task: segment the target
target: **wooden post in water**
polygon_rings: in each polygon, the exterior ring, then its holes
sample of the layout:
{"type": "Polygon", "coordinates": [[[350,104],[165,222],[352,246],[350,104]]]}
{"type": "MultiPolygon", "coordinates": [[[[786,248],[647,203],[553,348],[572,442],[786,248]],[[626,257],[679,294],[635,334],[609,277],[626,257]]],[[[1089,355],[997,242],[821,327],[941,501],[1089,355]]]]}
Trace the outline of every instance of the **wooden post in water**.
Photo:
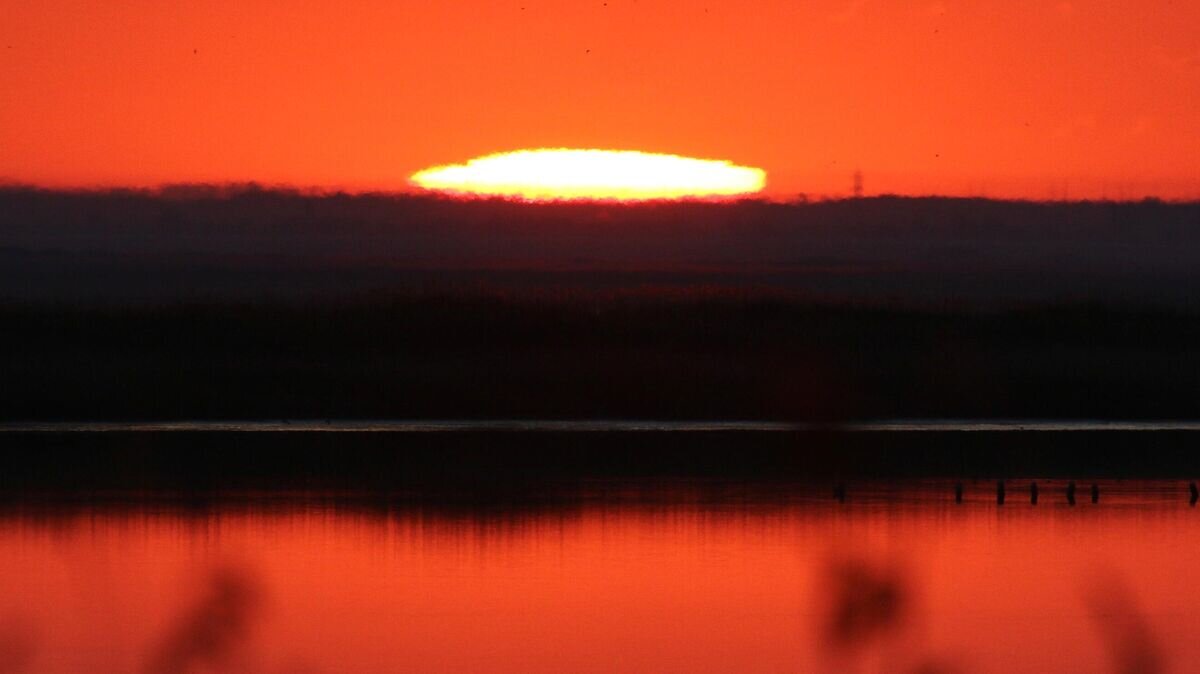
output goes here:
{"type": "Polygon", "coordinates": [[[955,503],[961,504],[963,500],[963,486],[962,482],[957,482],[955,485],[955,503]]]}
{"type": "Polygon", "coordinates": [[[1066,492],[1067,500],[1069,505],[1074,506],[1075,504],[1075,499],[1076,485],[1074,481],[1069,481],[1066,492]]]}
{"type": "Polygon", "coordinates": [[[1100,496],[1099,488],[1097,483],[1093,483],[1091,487],[1091,500],[1093,504],[1097,504],[1099,501],[1099,494],[1100,496]]]}
{"type": "Polygon", "coordinates": [[[1032,481],[1030,487],[1030,491],[1031,505],[1037,505],[1038,499],[1038,487],[1036,481],[1032,481]]]}
{"type": "Polygon", "coordinates": [[[835,485],[833,494],[835,499],[840,503],[844,503],[846,499],[846,487],[844,483],[839,483],[835,485]]]}
{"type": "Polygon", "coordinates": [[[1003,480],[997,480],[996,494],[997,504],[999,505],[1003,505],[1005,501],[1005,485],[1003,480]]]}
{"type": "Polygon", "coordinates": [[[1189,486],[1190,496],[1189,504],[1194,507],[1200,498],[1200,489],[1197,488],[1197,483],[1194,481],[1192,481],[1189,486]]]}

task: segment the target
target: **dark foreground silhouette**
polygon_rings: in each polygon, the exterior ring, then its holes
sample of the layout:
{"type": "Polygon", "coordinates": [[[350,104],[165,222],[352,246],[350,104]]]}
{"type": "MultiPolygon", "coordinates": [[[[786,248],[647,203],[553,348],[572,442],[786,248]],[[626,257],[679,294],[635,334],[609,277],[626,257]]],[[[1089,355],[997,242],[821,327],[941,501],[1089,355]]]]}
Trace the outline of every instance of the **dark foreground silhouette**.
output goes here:
{"type": "Polygon", "coordinates": [[[687,294],[599,295],[591,292],[551,299],[485,293],[377,295],[325,301],[98,306],[45,304],[0,306],[0,420],[475,418],[586,419],[592,418],[804,420],[830,422],[858,419],[909,418],[1195,419],[1200,385],[1200,312],[1077,304],[1002,310],[932,309],[825,303],[697,290],[687,294]]]}
{"type": "Polygon", "coordinates": [[[306,195],[288,191],[190,186],[151,192],[60,192],[0,188],[0,298],[107,302],[328,297],[374,290],[476,289],[482,284],[521,293],[659,287],[685,290],[705,286],[782,293],[829,300],[980,304],[1079,301],[1196,307],[1200,275],[1200,204],[1153,201],[1042,203],[977,199],[884,197],[808,203],[735,202],[525,204],[496,200],[469,201],[394,195],[306,195]]]}
{"type": "MultiPolygon", "coordinates": [[[[1033,203],[959,199],[876,198],[816,203],[529,204],[371,195],[355,196],[191,187],[152,192],[63,193],[21,189],[0,192],[0,421],[162,419],[800,419],[833,427],[847,420],[896,418],[1196,419],[1200,372],[1200,205],[1183,203],[1033,203]]],[[[1011,474],[1196,475],[1188,433],[1056,434],[997,439],[930,434],[915,437],[764,434],[585,434],[304,437],[300,434],[102,437],[4,434],[0,478],[12,485],[106,484],[271,482],[344,484],[533,476],[767,474],[1011,474]]]]}
{"type": "Polygon", "coordinates": [[[1032,203],[967,199],[886,197],[810,203],[523,203],[385,195],[314,195],[240,187],[183,186],[154,191],[62,192],[0,188],[0,420],[206,418],[607,418],[840,420],[897,417],[1195,418],[1200,364],[1200,203],[1032,203]]]}
{"type": "MultiPolygon", "coordinates": [[[[933,478],[971,481],[970,496],[990,499],[991,480],[997,480],[995,502],[1004,504],[1004,481],[1010,479],[1016,504],[1029,483],[1017,479],[1029,475],[1062,483],[1069,479],[1126,478],[1173,479],[1200,475],[1197,432],[1013,432],[851,433],[829,431],[676,433],[654,432],[556,433],[552,432],[342,433],[282,432],[228,433],[0,433],[0,497],[90,499],[132,494],[194,494],[206,499],[224,494],[318,492],[364,495],[394,500],[500,503],[576,498],[582,486],[602,483],[716,480],[771,486],[832,503],[854,501],[858,481],[933,478]]],[[[1047,492],[1045,502],[1069,504],[1061,486],[1047,492]]],[[[1189,502],[1188,485],[1179,483],[1177,503],[1185,509],[1189,502]]],[[[954,501],[953,484],[946,482],[944,499],[954,501]]]]}

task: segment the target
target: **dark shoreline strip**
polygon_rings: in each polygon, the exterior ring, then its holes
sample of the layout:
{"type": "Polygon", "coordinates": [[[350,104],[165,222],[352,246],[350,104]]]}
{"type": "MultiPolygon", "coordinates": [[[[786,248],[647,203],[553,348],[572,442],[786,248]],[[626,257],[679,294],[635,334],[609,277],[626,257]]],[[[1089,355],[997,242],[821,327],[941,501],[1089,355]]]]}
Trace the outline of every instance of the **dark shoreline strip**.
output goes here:
{"type": "Polygon", "coordinates": [[[1109,432],[1200,432],[1200,421],[1180,420],[985,420],[981,419],[889,420],[826,424],[739,420],[696,421],[608,419],[590,420],[546,420],[508,419],[486,420],[455,419],[407,420],[305,420],[257,420],[103,421],[54,421],[0,422],[0,433],[410,433],[512,432],[591,433],[689,433],[736,432],[759,433],[783,432],[896,433],[982,433],[1109,432]]]}
{"type": "Polygon", "coordinates": [[[442,486],[471,491],[518,490],[530,485],[590,479],[632,479],[713,478],[753,481],[821,481],[865,478],[1046,479],[1153,478],[1194,479],[1200,474],[1200,456],[1193,431],[993,432],[964,433],[955,431],[848,433],[814,430],[786,432],[713,431],[704,433],[624,432],[519,432],[467,431],[428,433],[194,432],[0,433],[0,494],[28,491],[281,489],[435,490],[442,486]]]}

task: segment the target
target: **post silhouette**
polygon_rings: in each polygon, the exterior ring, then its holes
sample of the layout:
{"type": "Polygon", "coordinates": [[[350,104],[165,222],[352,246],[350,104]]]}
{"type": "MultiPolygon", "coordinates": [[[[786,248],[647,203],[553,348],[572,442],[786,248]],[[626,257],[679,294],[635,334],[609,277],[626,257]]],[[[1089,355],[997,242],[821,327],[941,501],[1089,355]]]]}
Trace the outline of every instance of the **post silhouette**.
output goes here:
{"type": "Polygon", "coordinates": [[[1074,506],[1075,504],[1075,499],[1076,485],[1074,481],[1069,481],[1067,486],[1066,493],[1067,501],[1069,505],[1074,506]]]}
{"type": "Polygon", "coordinates": [[[1037,505],[1038,499],[1038,487],[1036,481],[1032,481],[1030,487],[1030,495],[1031,505],[1037,505]]]}
{"type": "Polygon", "coordinates": [[[1005,485],[1003,480],[997,480],[996,494],[997,504],[999,505],[1003,505],[1005,501],[1005,485]]]}
{"type": "Polygon", "coordinates": [[[1093,483],[1091,487],[1091,500],[1093,504],[1097,504],[1099,501],[1099,494],[1100,496],[1099,488],[1097,483],[1093,483]]]}
{"type": "Polygon", "coordinates": [[[1200,489],[1198,489],[1196,481],[1192,481],[1189,486],[1190,496],[1189,505],[1194,507],[1200,498],[1200,489]]]}
{"type": "Polygon", "coordinates": [[[962,503],[963,499],[963,486],[962,482],[957,482],[955,485],[955,503],[962,503]]]}

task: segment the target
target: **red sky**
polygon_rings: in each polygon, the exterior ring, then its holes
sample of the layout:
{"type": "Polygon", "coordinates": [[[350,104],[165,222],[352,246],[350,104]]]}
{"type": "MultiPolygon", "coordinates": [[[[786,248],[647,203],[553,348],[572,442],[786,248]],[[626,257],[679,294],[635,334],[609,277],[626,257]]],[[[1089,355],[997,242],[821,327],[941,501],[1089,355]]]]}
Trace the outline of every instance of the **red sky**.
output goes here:
{"type": "Polygon", "coordinates": [[[243,181],[357,189],[404,189],[413,170],[498,151],[557,146],[647,150],[729,160],[766,169],[770,194],[846,193],[855,167],[864,171],[867,192],[976,194],[1027,197],[1200,197],[1200,3],[1181,0],[960,0],[757,0],[751,3],[636,0],[275,1],[5,0],[0,25],[0,180],[74,186],[243,181]]]}

